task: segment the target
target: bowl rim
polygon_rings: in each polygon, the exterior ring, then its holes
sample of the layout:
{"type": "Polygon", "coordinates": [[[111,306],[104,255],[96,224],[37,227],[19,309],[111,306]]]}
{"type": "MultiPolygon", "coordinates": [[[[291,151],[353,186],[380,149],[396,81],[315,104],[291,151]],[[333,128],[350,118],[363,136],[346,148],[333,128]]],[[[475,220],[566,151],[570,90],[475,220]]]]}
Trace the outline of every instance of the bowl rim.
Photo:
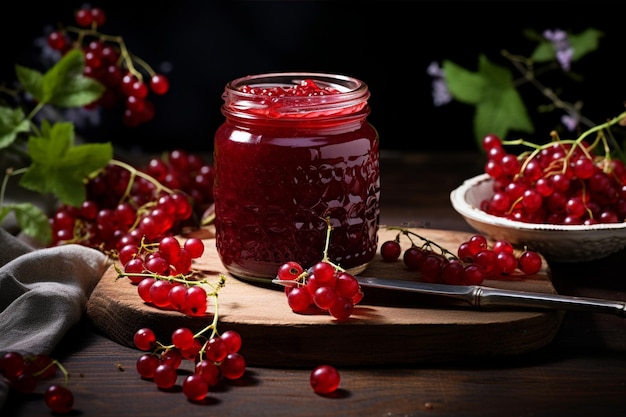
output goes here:
{"type": "Polygon", "coordinates": [[[467,179],[458,187],[450,192],[450,198],[453,208],[462,215],[468,218],[484,223],[488,223],[492,225],[523,230],[546,231],[600,231],[621,230],[626,228],[626,222],[614,223],[601,223],[590,225],[567,225],[531,223],[527,223],[513,220],[493,215],[471,205],[467,201],[467,193],[473,188],[487,181],[493,181],[493,178],[488,174],[484,173],[468,179],[467,179]]]}

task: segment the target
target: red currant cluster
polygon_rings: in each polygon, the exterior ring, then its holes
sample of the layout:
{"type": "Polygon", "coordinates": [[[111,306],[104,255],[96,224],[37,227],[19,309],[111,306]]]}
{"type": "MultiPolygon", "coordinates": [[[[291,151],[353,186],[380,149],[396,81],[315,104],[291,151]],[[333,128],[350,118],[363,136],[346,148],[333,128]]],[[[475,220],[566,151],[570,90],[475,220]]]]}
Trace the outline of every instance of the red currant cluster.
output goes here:
{"type": "Polygon", "coordinates": [[[99,32],[99,28],[106,23],[106,13],[100,8],[84,7],[76,11],[74,18],[77,27],[68,27],[56,30],[48,35],[48,43],[51,48],[64,53],[74,48],[80,48],[84,54],[85,63],[84,74],[101,82],[106,88],[105,92],[97,102],[91,103],[88,107],[92,108],[98,106],[106,108],[112,108],[120,102],[124,102],[123,122],[128,126],[135,126],[150,121],[154,118],[154,106],[148,97],[150,92],[159,95],[165,94],[169,89],[169,80],[165,75],[156,73],[146,62],[130,54],[124,42],[120,36],[111,36],[99,32]],[[145,77],[149,77],[147,82],[145,77]]]}
{"type": "Polygon", "coordinates": [[[488,157],[484,172],[494,179],[492,196],[481,203],[481,209],[490,214],[522,222],[558,224],[568,225],[624,222],[626,218],[626,168],[621,160],[608,157],[594,156],[594,150],[600,144],[607,145],[599,139],[592,143],[579,139],[575,141],[555,140],[548,144],[540,146],[521,141],[511,141],[503,142],[497,135],[486,135],[483,140],[482,145],[488,157]],[[504,145],[526,145],[535,149],[531,152],[523,153],[518,156],[504,150],[504,145]]]}
{"type": "Polygon", "coordinates": [[[218,290],[223,287],[225,279],[222,275],[216,285],[211,284],[202,273],[192,270],[192,264],[193,260],[201,257],[204,251],[204,243],[198,238],[193,237],[186,239],[182,245],[176,237],[166,236],[156,243],[148,244],[143,243],[138,247],[133,244],[127,244],[119,251],[119,259],[122,269],[115,265],[118,274],[118,278],[127,277],[131,283],[137,285],[138,296],[146,303],[162,309],[171,309],[190,316],[204,316],[208,306],[208,297],[217,295],[218,290]],[[212,288],[212,292],[207,292],[207,288],[212,288]]]}
{"type": "Polygon", "coordinates": [[[132,282],[137,283],[142,279],[140,274],[145,271],[160,275],[174,276],[180,274],[187,274],[191,272],[193,258],[194,259],[200,258],[204,251],[204,243],[198,238],[193,237],[186,239],[182,245],[176,237],[172,236],[165,236],[157,243],[138,246],[132,244],[128,244],[122,247],[119,252],[119,260],[124,266],[124,270],[132,282]]]}
{"type": "Polygon", "coordinates": [[[356,304],[360,302],[363,297],[360,285],[354,276],[326,260],[322,260],[305,272],[300,264],[292,261],[282,264],[277,273],[277,280],[291,280],[295,284],[285,286],[285,292],[289,306],[294,312],[301,313],[308,311],[313,307],[327,312],[337,320],[344,321],[350,317],[356,304]]]}
{"type": "Polygon", "coordinates": [[[136,369],[141,377],[153,381],[159,389],[170,389],[176,385],[178,378],[178,371],[185,360],[193,363],[193,370],[189,375],[185,376],[182,385],[182,393],[191,401],[202,401],[208,393],[210,388],[215,386],[223,378],[231,380],[239,379],[244,375],[246,368],[245,358],[239,353],[242,343],[241,336],[237,332],[230,330],[218,335],[213,324],[194,334],[189,328],[185,327],[178,328],[172,333],[170,345],[163,345],[157,341],[154,331],[148,328],[139,329],[134,336],[134,343],[138,349],[148,352],[140,356],[136,364],[136,369]],[[207,338],[202,335],[209,330],[213,330],[211,336],[207,338]]]}
{"type": "Polygon", "coordinates": [[[69,413],[73,409],[74,399],[73,394],[66,386],[68,381],[69,375],[62,365],[57,361],[44,354],[30,355],[23,355],[17,352],[6,352],[0,358],[0,375],[8,380],[11,388],[16,392],[22,394],[29,394],[34,393],[41,381],[52,379],[60,369],[65,376],[65,385],[52,384],[47,387],[44,394],[44,401],[51,411],[61,414],[69,413]]]}
{"type": "Polygon", "coordinates": [[[531,275],[540,271],[542,264],[542,258],[537,252],[526,250],[518,255],[510,242],[503,240],[497,240],[490,248],[488,239],[482,235],[473,235],[467,241],[460,243],[456,255],[432,241],[423,237],[412,231],[400,228],[396,239],[383,242],[380,251],[382,259],[387,262],[393,262],[400,258],[402,251],[399,241],[401,235],[407,236],[412,242],[411,246],[403,252],[403,261],[406,267],[419,273],[421,281],[454,285],[479,285],[486,279],[507,279],[516,275],[531,275]],[[414,236],[425,242],[421,246],[413,242],[414,236]]]}
{"type": "Polygon", "coordinates": [[[214,166],[206,162],[201,157],[196,154],[190,153],[180,149],[175,149],[168,153],[167,158],[151,158],[143,171],[157,181],[170,189],[183,191],[192,198],[197,213],[199,214],[205,210],[209,205],[213,203],[213,185],[215,173],[214,166]]]}
{"type": "Polygon", "coordinates": [[[203,162],[201,158],[181,150],[175,150],[169,153],[169,159],[152,159],[143,171],[118,161],[113,161],[98,175],[89,181],[86,186],[86,199],[80,208],[67,205],[60,206],[50,218],[53,233],[52,244],[76,243],[105,250],[116,251],[129,244],[139,246],[142,241],[155,242],[165,236],[179,233],[185,225],[189,225],[212,201],[213,167],[203,162]]]}

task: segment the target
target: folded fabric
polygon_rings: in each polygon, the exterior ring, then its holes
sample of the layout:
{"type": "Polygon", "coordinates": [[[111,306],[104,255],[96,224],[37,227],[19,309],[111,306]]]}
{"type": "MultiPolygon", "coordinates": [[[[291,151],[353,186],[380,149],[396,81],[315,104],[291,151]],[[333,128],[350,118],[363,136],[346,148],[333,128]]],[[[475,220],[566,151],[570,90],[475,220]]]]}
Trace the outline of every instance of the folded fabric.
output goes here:
{"type": "MultiPolygon", "coordinates": [[[[106,256],[98,250],[75,244],[39,249],[31,247],[0,227],[0,355],[10,351],[34,354],[49,354],[70,328],[79,321],[85,309],[86,303],[93,290],[109,264],[106,256]]],[[[0,411],[6,400],[9,388],[5,379],[0,377],[0,411]]]]}

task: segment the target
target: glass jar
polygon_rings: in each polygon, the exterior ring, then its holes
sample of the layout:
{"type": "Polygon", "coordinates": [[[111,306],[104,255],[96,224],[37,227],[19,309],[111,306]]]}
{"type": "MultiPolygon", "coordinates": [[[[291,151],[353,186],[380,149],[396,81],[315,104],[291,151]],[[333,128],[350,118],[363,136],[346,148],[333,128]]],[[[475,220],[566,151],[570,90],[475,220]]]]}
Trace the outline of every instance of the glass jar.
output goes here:
{"type": "Polygon", "coordinates": [[[224,87],[222,112],[226,120],[215,132],[214,145],[215,181],[214,185],[216,244],[219,257],[230,274],[246,280],[267,281],[275,278],[279,267],[287,261],[297,261],[306,269],[323,258],[327,236],[327,218],[332,226],[327,254],[331,261],[354,274],[361,273],[376,254],[380,204],[379,138],[376,130],[367,120],[370,110],[367,100],[370,95],[367,85],[359,80],[348,76],[316,73],[271,73],[243,77],[230,82],[224,87]]]}

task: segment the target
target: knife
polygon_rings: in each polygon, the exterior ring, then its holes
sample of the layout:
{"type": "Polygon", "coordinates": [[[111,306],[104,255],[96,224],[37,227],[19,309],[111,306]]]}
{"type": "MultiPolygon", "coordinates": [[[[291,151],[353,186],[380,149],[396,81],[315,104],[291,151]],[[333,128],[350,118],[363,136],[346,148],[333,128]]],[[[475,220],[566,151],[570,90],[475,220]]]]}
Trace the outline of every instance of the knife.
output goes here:
{"type": "MultiPolygon", "coordinates": [[[[626,317],[626,301],[609,300],[544,293],[502,289],[479,285],[471,285],[467,286],[430,283],[392,279],[386,279],[370,277],[355,276],[362,287],[409,292],[447,297],[461,301],[465,304],[475,308],[524,308],[547,309],[568,310],[615,314],[621,317],[626,317]]],[[[294,286],[298,283],[293,280],[287,280],[273,279],[272,283],[284,286],[294,286]]]]}

